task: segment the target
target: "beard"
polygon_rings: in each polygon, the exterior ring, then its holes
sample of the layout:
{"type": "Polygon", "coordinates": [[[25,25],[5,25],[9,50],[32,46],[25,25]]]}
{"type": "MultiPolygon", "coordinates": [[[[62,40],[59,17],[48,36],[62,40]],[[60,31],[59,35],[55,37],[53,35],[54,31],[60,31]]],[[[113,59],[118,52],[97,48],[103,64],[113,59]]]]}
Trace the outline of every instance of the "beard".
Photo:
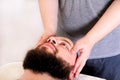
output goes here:
{"type": "Polygon", "coordinates": [[[23,63],[23,68],[25,69],[29,69],[36,73],[47,73],[51,76],[55,78],[61,79],[64,80],[69,78],[69,76],[70,72],[73,67],[74,66],[70,66],[67,62],[60,58],[59,58],[52,54],[48,52],[43,48],[39,49],[35,48],[37,49],[33,49],[27,52],[26,56],[23,63]]]}

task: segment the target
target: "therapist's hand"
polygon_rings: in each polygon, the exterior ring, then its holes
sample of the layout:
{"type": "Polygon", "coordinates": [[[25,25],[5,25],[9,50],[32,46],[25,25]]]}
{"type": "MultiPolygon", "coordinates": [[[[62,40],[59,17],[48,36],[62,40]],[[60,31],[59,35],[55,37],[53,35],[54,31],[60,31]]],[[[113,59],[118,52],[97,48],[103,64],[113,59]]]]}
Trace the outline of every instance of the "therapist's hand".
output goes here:
{"type": "Polygon", "coordinates": [[[54,36],[56,35],[50,32],[44,32],[41,36],[37,43],[35,47],[36,47],[41,44],[45,42],[50,36],[54,36]]]}
{"type": "Polygon", "coordinates": [[[75,63],[74,68],[72,71],[71,79],[73,76],[74,78],[78,76],[86,63],[86,62],[89,57],[91,50],[93,46],[92,42],[87,39],[88,38],[82,37],[84,38],[79,39],[75,44],[73,48],[71,49],[71,53],[74,54],[76,54],[78,51],[80,54],[75,63]]]}

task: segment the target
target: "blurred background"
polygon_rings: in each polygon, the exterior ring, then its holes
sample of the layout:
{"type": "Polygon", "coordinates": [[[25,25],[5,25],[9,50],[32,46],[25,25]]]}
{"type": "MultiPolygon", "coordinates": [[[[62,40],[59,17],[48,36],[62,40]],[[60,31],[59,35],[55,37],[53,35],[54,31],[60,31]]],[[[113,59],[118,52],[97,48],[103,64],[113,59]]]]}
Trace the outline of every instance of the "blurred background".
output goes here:
{"type": "Polygon", "coordinates": [[[0,66],[1,66],[5,64],[13,62],[21,61],[23,60],[25,55],[28,50],[32,48],[36,44],[39,39],[41,34],[42,34],[43,30],[40,14],[38,0],[0,0],[0,66]]]}

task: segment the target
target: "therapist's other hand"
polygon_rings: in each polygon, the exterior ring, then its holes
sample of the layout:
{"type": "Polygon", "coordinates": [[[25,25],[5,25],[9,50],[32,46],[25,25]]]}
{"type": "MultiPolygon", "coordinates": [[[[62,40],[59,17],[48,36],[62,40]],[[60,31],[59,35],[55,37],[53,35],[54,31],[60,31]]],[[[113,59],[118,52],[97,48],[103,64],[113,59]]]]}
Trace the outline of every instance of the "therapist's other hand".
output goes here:
{"type": "Polygon", "coordinates": [[[37,43],[35,47],[36,47],[41,44],[45,42],[47,38],[48,39],[50,36],[54,36],[56,35],[50,32],[44,32],[41,36],[37,43]]]}
{"type": "Polygon", "coordinates": [[[75,44],[73,48],[71,49],[71,53],[74,54],[76,54],[78,51],[80,54],[76,60],[74,67],[74,69],[72,71],[72,77],[74,77],[74,78],[78,76],[85,65],[87,60],[89,57],[91,50],[93,46],[92,42],[90,41],[88,40],[90,39],[88,39],[84,37],[80,39],[75,43],[75,44]]]}

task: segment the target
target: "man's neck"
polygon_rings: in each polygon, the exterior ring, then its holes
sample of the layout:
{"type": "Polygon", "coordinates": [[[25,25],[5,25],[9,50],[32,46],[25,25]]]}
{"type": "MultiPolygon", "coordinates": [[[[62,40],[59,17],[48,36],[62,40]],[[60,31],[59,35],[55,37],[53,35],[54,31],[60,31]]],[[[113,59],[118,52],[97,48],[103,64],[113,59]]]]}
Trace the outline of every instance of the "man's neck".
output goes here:
{"type": "Polygon", "coordinates": [[[54,78],[49,75],[46,73],[35,73],[29,70],[25,70],[23,75],[21,76],[20,80],[60,80],[55,78],[54,78]]]}

